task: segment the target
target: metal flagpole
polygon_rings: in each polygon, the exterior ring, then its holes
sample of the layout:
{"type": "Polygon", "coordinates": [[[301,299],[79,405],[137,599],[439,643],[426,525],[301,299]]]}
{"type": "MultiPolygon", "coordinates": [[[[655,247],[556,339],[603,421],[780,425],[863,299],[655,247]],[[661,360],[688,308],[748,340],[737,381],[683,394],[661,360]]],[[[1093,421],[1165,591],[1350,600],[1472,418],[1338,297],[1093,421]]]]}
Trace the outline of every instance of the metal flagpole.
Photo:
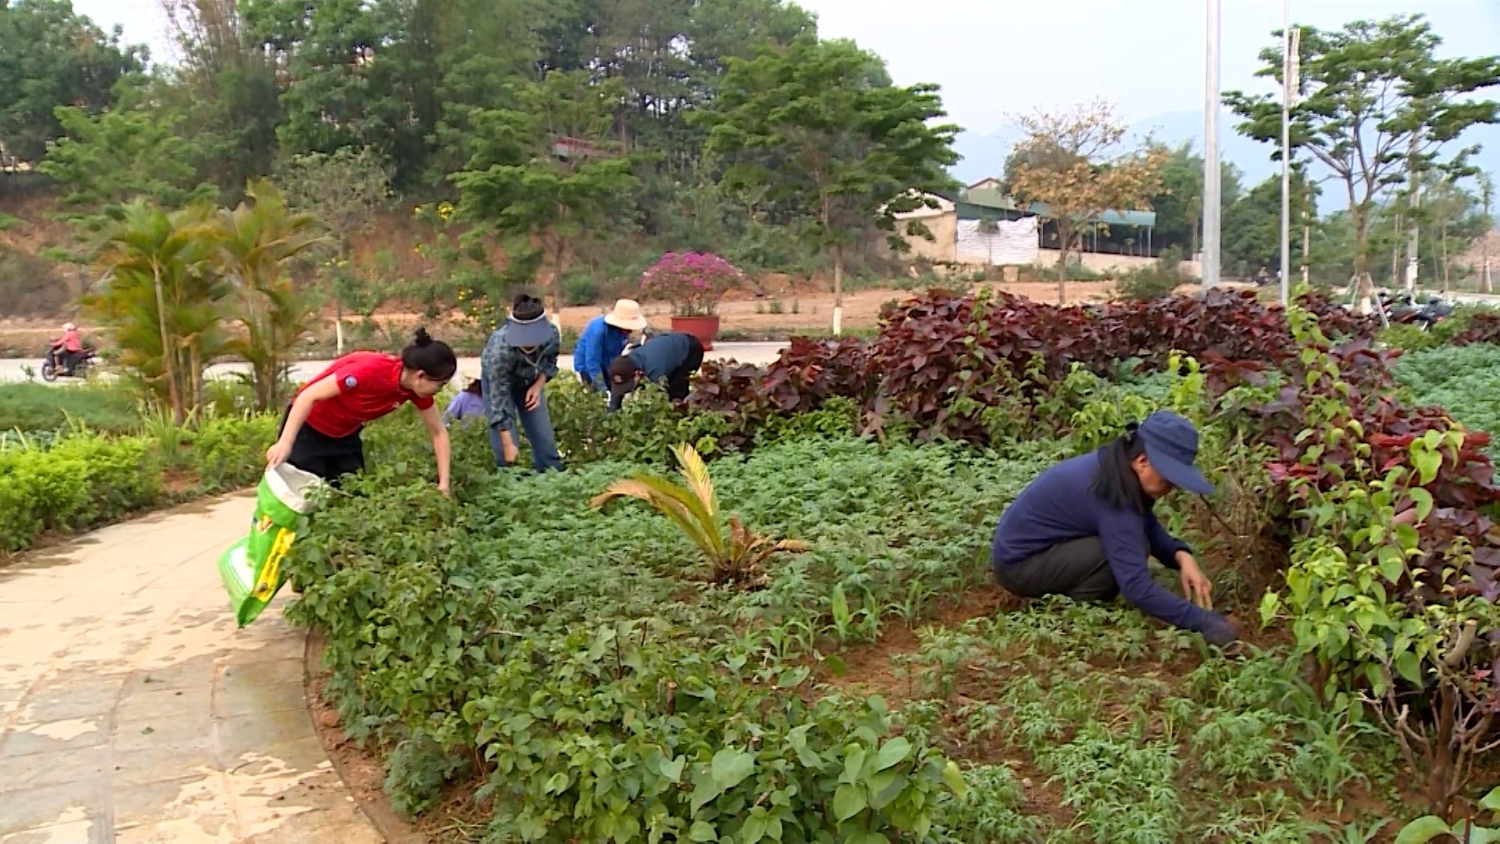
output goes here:
{"type": "Polygon", "coordinates": [[[1203,193],[1203,284],[1206,289],[1216,286],[1220,280],[1220,230],[1221,216],[1219,122],[1220,80],[1219,76],[1220,26],[1221,0],[1207,0],[1206,64],[1205,73],[1205,139],[1203,193]]]}

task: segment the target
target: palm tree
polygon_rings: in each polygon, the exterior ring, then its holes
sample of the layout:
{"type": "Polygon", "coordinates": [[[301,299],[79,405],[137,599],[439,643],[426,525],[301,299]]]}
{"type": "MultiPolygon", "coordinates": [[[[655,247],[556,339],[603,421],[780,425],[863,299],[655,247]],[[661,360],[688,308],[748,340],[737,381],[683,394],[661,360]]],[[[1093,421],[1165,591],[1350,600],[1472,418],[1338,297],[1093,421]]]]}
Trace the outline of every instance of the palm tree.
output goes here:
{"type": "Polygon", "coordinates": [[[169,213],[140,198],[123,207],[121,220],[109,229],[95,265],[102,272],[99,288],[82,301],[88,313],[112,331],[124,365],[152,392],[168,401],[179,424],[186,421],[190,410],[202,406],[202,373],[208,361],[225,348],[225,336],[220,326],[230,288],[213,264],[217,234],[210,222],[214,206],[200,203],[169,213]]]}
{"type": "Polygon", "coordinates": [[[233,210],[222,209],[217,216],[220,230],[218,262],[227,277],[237,285],[239,298],[238,320],[244,328],[244,336],[231,341],[228,345],[251,365],[250,378],[260,410],[278,406],[281,398],[280,389],[286,379],[291,349],[311,326],[314,309],[311,300],[295,287],[286,273],[287,264],[298,255],[327,240],[316,231],[318,222],[312,214],[291,212],[281,191],[265,180],[249,184],[245,201],[233,210]]]}

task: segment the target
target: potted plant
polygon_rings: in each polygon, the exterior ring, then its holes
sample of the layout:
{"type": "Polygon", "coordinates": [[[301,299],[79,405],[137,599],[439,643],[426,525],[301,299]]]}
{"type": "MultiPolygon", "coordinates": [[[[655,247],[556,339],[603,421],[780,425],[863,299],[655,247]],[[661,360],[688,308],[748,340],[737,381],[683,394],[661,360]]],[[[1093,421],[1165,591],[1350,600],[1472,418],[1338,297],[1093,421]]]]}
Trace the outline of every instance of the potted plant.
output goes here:
{"type": "Polygon", "coordinates": [[[670,300],[673,308],[671,323],[672,330],[690,334],[701,341],[705,350],[710,350],[719,329],[720,319],[716,312],[717,305],[725,292],[745,282],[744,274],[725,259],[715,254],[702,252],[668,252],[642,275],[642,290],[647,297],[670,300]]]}

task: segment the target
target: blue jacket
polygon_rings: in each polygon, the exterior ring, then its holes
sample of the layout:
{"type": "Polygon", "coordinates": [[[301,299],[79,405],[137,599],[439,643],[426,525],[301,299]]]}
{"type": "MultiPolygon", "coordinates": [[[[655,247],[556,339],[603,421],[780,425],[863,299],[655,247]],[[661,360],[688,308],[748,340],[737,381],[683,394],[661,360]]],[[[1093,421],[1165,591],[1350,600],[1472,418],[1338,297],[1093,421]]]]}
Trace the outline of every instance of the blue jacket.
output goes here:
{"type": "Polygon", "coordinates": [[[610,364],[621,355],[629,339],[629,332],[608,324],[602,315],[589,322],[579,337],[573,354],[573,369],[596,389],[601,391],[607,389],[607,375],[610,364]]]}
{"type": "Polygon", "coordinates": [[[1090,489],[1101,455],[1096,451],[1063,461],[1050,468],[1033,480],[1004,512],[995,530],[991,564],[996,568],[1019,564],[1040,552],[1062,542],[1092,536],[1099,537],[1112,572],[1123,596],[1142,611],[1179,627],[1201,632],[1207,612],[1155,583],[1148,569],[1147,552],[1169,567],[1176,568],[1175,555],[1180,550],[1189,550],[1186,544],[1168,534],[1151,513],[1143,515],[1128,510],[1114,509],[1090,489]]]}

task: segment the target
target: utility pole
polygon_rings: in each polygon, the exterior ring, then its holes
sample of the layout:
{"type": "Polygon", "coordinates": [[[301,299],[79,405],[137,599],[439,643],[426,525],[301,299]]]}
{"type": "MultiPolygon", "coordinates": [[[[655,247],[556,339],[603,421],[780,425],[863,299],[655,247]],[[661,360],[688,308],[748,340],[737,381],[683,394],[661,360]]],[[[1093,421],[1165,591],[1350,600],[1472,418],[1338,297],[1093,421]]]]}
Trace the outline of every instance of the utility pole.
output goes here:
{"type": "Polygon", "coordinates": [[[1299,86],[1299,31],[1292,31],[1289,0],[1283,0],[1283,93],[1281,119],[1281,208],[1280,231],[1280,283],[1281,301],[1284,306],[1290,302],[1290,176],[1291,166],[1290,115],[1299,86]]]}
{"type": "MultiPolygon", "coordinates": [[[[1305,209],[1302,213],[1303,223],[1303,242],[1301,272],[1303,285],[1309,284],[1310,266],[1310,213],[1305,209]]],[[[1308,207],[1311,207],[1311,199],[1309,195],[1308,200],[1308,207]]]]}
{"type": "Polygon", "coordinates": [[[1220,24],[1221,0],[1207,0],[1207,13],[1205,66],[1205,130],[1203,228],[1203,287],[1210,288],[1217,286],[1220,280],[1221,171],[1219,137],[1220,65],[1219,58],[1221,35],[1220,24]]]}
{"type": "Polygon", "coordinates": [[[1418,252],[1420,225],[1418,210],[1420,205],[1420,186],[1416,155],[1420,132],[1414,132],[1409,145],[1408,167],[1409,171],[1409,205],[1411,212],[1408,217],[1409,233],[1404,287],[1408,294],[1414,295],[1418,273],[1418,252]]]}
{"type": "Polygon", "coordinates": [[[1490,235],[1493,229],[1494,223],[1491,204],[1494,185],[1492,179],[1486,174],[1481,174],[1480,181],[1484,214],[1482,232],[1482,259],[1481,290],[1485,293],[1492,293],[1491,260],[1489,252],[1490,235]]]}

